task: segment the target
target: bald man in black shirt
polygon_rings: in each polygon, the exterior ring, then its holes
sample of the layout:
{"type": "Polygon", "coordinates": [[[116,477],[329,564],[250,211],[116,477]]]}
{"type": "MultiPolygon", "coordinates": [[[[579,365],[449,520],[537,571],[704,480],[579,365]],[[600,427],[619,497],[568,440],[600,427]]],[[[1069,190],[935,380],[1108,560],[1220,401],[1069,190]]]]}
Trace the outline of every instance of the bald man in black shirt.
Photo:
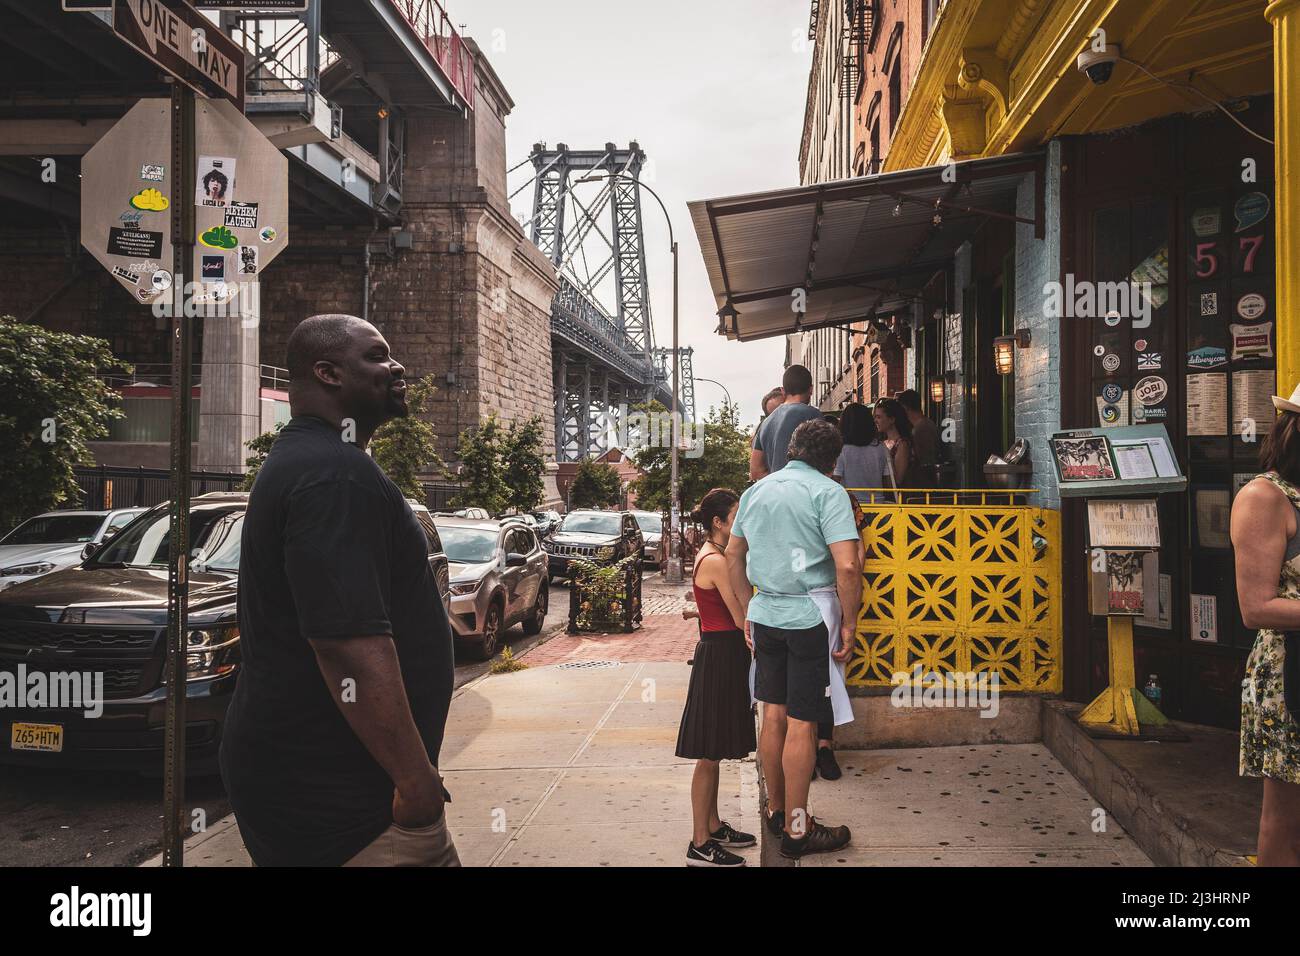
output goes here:
{"type": "Polygon", "coordinates": [[[363,450],[382,422],[407,415],[404,370],[375,326],[351,316],[323,315],[307,319],[293,331],[288,345],[292,420],[281,430],[255,481],[242,531],[239,591],[242,666],[220,751],[221,770],[246,847],[256,865],[460,865],[446,823],[444,787],[437,766],[453,684],[453,647],[448,621],[427,557],[426,537],[401,492],[363,450]]]}

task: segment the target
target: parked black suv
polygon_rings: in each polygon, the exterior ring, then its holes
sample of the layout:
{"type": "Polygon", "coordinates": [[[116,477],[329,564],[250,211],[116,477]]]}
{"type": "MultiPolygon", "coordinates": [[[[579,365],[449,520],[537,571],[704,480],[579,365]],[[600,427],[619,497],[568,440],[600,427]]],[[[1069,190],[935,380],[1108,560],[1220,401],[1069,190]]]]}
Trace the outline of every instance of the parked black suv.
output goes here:
{"type": "MultiPolygon", "coordinates": [[[[165,503],[141,515],[79,565],[0,590],[0,672],[62,674],[103,674],[102,715],[88,718],[82,709],[0,709],[0,763],[147,770],[160,770],[164,728],[169,510],[165,503]]],[[[189,566],[187,693],[187,771],[215,773],[222,728],[240,666],[236,590],[246,493],[207,493],[191,499],[190,530],[192,557],[189,566]]],[[[415,513],[428,539],[429,560],[441,595],[447,599],[447,559],[427,510],[417,507],[415,513]]]]}
{"type": "Polygon", "coordinates": [[[583,559],[600,564],[612,564],[629,555],[641,555],[644,544],[642,533],[633,514],[627,511],[577,510],[566,515],[557,529],[544,543],[549,559],[549,573],[551,577],[569,578],[571,561],[583,559]]]}
{"type": "MultiPolygon", "coordinates": [[[[0,591],[0,671],[16,674],[21,664],[27,673],[103,673],[103,711],[99,717],[88,717],[80,710],[38,708],[1,711],[0,762],[58,766],[95,766],[147,770],[160,768],[164,730],[169,507],[162,505],[144,513],[81,564],[0,591]]],[[[189,565],[189,646],[186,714],[188,767],[196,772],[215,772],[220,732],[239,667],[236,587],[241,531],[247,493],[209,493],[192,499],[189,534],[197,555],[189,565]]]]}

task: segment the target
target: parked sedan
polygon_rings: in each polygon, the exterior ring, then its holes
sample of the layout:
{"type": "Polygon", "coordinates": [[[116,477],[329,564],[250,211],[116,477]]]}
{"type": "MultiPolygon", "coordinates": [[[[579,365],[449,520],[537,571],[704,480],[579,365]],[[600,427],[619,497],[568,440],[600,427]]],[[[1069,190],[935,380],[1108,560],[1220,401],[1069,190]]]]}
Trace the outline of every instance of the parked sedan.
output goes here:
{"type": "Polygon", "coordinates": [[[643,535],[644,543],[642,554],[645,563],[659,570],[665,566],[667,557],[667,541],[664,529],[663,517],[659,512],[633,511],[632,514],[643,535]]]}
{"type": "Polygon", "coordinates": [[[0,590],[33,578],[79,564],[88,546],[93,550],[117,533],[147,509],[133,508],[96,511],[51,511],[26,520],[0,540],[0,590]]]}
{"type": "Polygon", "coordinates": [[[488,660],[496,654],[503,632],[520,621],[526,634],[534,635],[542,630],[549,603],[546,555],[531,527],[519,520],[474,520],[436,515],[434,520],[450,565],[450,618],[455,637],[481,659],[488,660]]]}

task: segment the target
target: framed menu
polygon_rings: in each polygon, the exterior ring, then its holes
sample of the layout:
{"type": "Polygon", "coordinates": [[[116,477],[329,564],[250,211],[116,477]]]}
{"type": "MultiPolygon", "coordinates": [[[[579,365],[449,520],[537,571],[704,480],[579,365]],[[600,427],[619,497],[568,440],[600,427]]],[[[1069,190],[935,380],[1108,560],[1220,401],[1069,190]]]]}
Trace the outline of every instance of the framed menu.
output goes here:
{"type": "Polygon", "coordinates": [[[1089,542],[1092,547],[1141,549],[1161,547],[1157,503],[1155,499],[1126,500],[1122,499],[1095,499],[1087,502],[1089,534],[1089,542]]]}
{"type": "Polygon", "coordinates": [[[1185,490],[1186,478],[1181,474],[1167,430],[1162,424],[1143,424],[1068,431],[1055,434],[1048,439],[1057,474],[1059,493],[1064,497],[1125,497],[1185,490]]]}

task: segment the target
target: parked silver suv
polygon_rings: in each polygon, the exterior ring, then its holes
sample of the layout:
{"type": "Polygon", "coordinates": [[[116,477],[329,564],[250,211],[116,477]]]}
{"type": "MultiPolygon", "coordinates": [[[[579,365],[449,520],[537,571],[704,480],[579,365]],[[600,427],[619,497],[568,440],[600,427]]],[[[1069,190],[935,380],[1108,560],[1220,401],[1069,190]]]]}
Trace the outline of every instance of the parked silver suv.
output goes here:
{"type": "Polygon", "coordinates": [[[434,518],[451,574],[449,616],[456,638],[484,661],[496,655],[502,634],[513,624],[522,622],[525,634],[533,635],[541,632],[548,607],[547,554],[542,549],[532,528],[522,521],[507,518],[499,521],[451,517],[438,514],[434,518]]]}

